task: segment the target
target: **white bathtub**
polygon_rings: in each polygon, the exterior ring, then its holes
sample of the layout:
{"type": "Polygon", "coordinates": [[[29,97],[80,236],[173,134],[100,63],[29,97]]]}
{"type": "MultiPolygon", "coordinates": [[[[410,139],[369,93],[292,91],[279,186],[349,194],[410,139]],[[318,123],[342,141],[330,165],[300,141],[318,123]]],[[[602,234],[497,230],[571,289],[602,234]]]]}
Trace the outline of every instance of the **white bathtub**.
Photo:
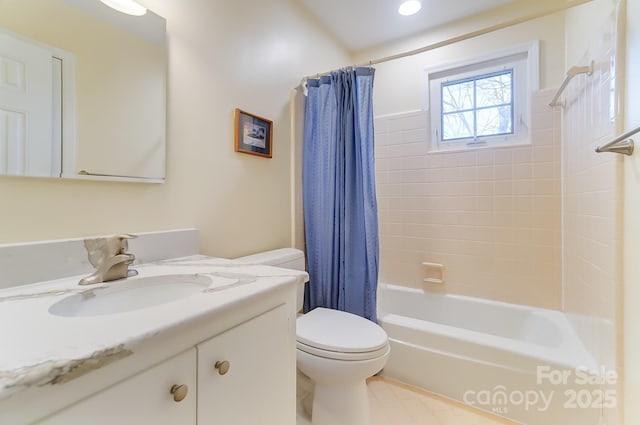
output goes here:
{"type": "Polygon", "coordinates": [[[380,284],[378,292],[378,316],[380,324],[388,332],[392,349],[389,361],[383,372],[386,376],[527,424],[554,425],[597,425],[600,412],[594,391],[601,387],[592,384],[582,385],[586,375],[582,367],[593,372],[599,369],[594,360],[584,348],[565,315],[560,312],[456,295],[434,293],[388,284],[380,284]],[[579,394],[586,389],[590,394],[579,394]]]}

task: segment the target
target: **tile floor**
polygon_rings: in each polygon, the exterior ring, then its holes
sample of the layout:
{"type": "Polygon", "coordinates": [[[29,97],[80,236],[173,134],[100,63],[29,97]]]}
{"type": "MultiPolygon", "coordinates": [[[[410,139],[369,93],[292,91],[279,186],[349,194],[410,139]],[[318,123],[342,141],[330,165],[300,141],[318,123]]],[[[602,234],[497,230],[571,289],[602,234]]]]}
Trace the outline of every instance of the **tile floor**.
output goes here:
{"type": "MultiPolygon", "coordinates": [[[[409,386],[381,377],[373,377],[368,380],[368,386],[371,404],[372,420],[372,425],[515,425],[516,423],[488,414],[409,386]]],[[[308,425],[311,423],[299,409],[297,425],[308,425]]]]}

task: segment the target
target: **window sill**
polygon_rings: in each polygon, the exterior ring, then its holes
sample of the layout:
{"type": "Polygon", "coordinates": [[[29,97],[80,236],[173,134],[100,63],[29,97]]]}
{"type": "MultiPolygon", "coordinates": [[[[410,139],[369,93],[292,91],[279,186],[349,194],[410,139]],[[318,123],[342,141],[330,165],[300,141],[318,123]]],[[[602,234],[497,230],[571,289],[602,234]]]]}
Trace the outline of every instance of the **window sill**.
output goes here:
{"type": "Polygon", "coordinates": [[[511,144],[489,144],[481,146],[462,146],[454,148],[446,149],[429,150],[426,155],[432,155],[454,153],[492,149],[508,149],[515,148],[528,147],[532,146],[531,140],[526,140],[528,141],[524,141],[511,144]]]}

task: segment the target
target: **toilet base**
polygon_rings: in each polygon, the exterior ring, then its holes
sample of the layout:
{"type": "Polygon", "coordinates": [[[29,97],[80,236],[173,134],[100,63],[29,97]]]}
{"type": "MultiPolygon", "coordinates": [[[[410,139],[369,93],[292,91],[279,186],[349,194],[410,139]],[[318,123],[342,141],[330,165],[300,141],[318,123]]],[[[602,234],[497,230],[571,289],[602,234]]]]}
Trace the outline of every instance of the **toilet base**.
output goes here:
{"type": "Polygon", "coordinates": [[[316,383],[313,398],[312,425],[370,425],[370,419],[369,400],[367,391],[366,382],[363,380],[360,382],[348,385],[325,385],[316,383]]]}
{"type": "Polygon", "coordinates": [[[388,345],[386,352],[381,356],[370,359],[350,361],[331,359],[310,354],[298,349],[297,354],[297,366],[304,375],[308,376],[315,385],[313,397],[311,420],[312,425],[370,425],[369,401],[366,383],[366,379],[381,370],[386,363],[391,349],[388,345]]]}

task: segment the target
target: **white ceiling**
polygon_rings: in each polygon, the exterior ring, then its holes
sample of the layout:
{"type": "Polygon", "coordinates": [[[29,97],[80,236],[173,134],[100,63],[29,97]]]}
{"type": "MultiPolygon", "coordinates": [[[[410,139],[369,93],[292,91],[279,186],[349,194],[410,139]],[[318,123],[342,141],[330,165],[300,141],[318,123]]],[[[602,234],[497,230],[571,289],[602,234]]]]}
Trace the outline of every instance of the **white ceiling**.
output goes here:
{"type": "Polygon", "coordinates": [[[298,0],[328,28],[348,49],[355,51],[405,37],[450,22],[509,3],[514,0],[422,0],[422,8],[415,16],[402,16],[397,13],[398,8],[403,0],[298,0]]]}

